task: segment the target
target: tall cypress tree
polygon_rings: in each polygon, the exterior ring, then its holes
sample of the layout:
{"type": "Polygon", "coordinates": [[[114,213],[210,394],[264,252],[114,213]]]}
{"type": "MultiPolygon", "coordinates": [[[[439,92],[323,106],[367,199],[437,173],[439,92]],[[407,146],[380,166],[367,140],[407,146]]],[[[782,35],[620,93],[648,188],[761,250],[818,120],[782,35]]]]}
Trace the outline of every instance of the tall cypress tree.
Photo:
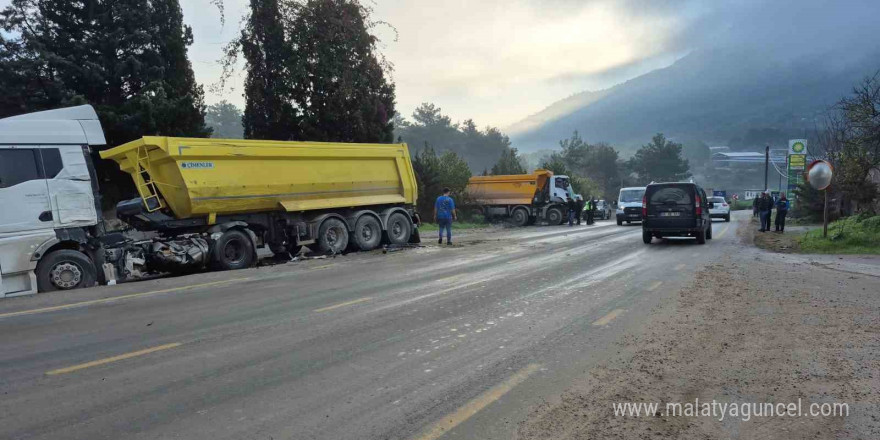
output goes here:
{"type": "Polygon", "coordinates": [[[291,49],[285,38],[285,32],[278,0],[250,0],[251,11],[238,43],[246,60],[247,76],[245,82],[245,93],[246,103],[243,117],[244,137],[251,139],[291,140],[296,131],[297,113],[290,99],[290,76],[286,68],[287,61],[290,57],[291,49]]]}
{"type": "Polygon", "coordinates": [[[356,0],[307,0],[298,8],[290,26],[291,44],[294,49],[288,67],[293,77],[293,99],[302,114],[297,137],[310,140],[356,142],[393,142],[393,117],[395,113],[394,86],[385,76],[387,66],[383,65],[376,47],[377,38],[369,32],[369,10],[356,0]]]}

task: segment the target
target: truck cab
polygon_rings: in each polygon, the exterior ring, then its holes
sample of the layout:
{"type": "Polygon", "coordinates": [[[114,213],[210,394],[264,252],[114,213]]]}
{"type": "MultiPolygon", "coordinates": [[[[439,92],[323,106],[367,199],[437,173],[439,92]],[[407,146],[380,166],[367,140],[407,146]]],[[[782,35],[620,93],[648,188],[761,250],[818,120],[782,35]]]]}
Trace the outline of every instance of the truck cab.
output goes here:
{"type": "Polygon", "coordinates": [[[37,293],[38,289],[46,291],[88,286],[95,284],[101,255],[88,244],[100,219],[96,176],[90,157],[90,147],[106,144],[97,114],[91,106],[79,106],[0,119],[0,204],[3,208],[0,212],[0,298],[37,293]]]}

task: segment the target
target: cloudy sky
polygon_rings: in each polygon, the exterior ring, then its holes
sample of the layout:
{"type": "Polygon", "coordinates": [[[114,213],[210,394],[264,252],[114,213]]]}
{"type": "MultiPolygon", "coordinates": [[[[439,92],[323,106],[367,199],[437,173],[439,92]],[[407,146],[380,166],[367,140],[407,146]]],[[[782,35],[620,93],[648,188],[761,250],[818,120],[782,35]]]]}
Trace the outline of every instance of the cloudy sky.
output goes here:
{"type": "MultiPolygon", "coordinates": [[[[839,58],[855,52],[860,44],[876,44],[877,18],[880,14],[880,0],[363,0],[374,7],[374,20],[389,22],[397,32],[381,25],[375,30],[382,41],[381,50],[394,65],[393,78],[397,86],[398,111],[408,117],[421,102],[434,102],[455,120],[472,118],[480,125],[508,126],[560,99],[581,91],[605,88],[668,64],[696,49],[726,45],[749,46],[757,50],[767,50],[768,59],[816,50],[831,51],[839,58]]],[[[219,79],[221,48],[238,33],[249,0],[224,0],[226,21],[224,26],[213,0],[181,0],[186,22],[193,27],[196,42],[189,51],[198,80],[208,88],[219,79]]],[[[208,103],[226,99],[243,106],[241,73],[223,93],[209,92],[208,103]]],[[[10,0],[0,0],[0,6],[8,5],[10,0]]]]}

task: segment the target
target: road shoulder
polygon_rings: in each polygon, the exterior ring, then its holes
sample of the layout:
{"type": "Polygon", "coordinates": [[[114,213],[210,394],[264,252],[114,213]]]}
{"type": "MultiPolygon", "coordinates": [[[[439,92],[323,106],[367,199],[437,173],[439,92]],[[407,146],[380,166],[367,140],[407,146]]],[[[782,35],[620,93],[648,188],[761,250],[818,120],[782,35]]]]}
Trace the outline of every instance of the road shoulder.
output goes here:
{"type": "Polygon", "coordinates": [[[691,285],[682,289],[675,300],[653,311],[651,321],[642,332],[621,338],[619,356],[591,370],[557,398],[536,407],[518,429],[519,439],[618,438],[679,438],[683,439],[726,438],[878,438],[880,434],[880,377],[876,376],[880,368],[880,279],[872,274],[847,272],[774,253],[763,252],[743,243],[732,254],[700,271],[691,285]],[[849,417],[752,417],[747,422],[741,417],[674,417],[664,412],[667,403],[693,403],[697,398],[701,402],[737,403],[762,402],[780,403],[803,402],[804,412],[811,403],[847,403],[849,417]],[[653,416],[614,416],[613,403],[659,402],[661,412],[653,416]]]}

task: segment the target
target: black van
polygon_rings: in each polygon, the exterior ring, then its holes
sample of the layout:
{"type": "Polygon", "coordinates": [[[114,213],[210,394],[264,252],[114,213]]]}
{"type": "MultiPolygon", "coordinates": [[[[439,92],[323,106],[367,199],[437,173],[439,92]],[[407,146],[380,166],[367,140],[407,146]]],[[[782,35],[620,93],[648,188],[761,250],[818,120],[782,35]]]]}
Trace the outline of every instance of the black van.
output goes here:
{"type": "Polygon", "coordinates": [[[675,182],[651,184],[646,187],[642,208],[643,242],[650,245],[653,236],[659,238],[674,236],[695,237],[700,244],[705,244],[706,240],[712,238],[712,222],[709,210],[712,206],[703,189],[694,183],[675,182]]]}

